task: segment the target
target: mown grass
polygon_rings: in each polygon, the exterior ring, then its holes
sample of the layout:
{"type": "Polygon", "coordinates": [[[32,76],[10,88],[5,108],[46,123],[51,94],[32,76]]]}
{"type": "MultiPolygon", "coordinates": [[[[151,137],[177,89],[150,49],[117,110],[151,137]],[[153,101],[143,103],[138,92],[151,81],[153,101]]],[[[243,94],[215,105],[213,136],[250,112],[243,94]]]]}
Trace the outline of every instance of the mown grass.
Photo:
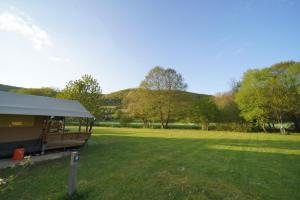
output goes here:
{"type": "MultiPolygon", "coordinates": [[[[119,200],[144,199],[210,199],[214,200],[223,199],[270,199],[287,200],[300,199],[300,135],[295,134],[289,135],[254,133],[209,132],[190,130],[166,130],[111,128],[96,128],[91,139],[97,143],[81,150],[81,158],[78,169],[78,192],[74,199],[114,199],[119,200]]],[[[0,194],[0,199],[65,199],[69,160],[69,158],[58,160],[33,165],[25,174],[18,178],[14,185],[14,190],[0,194]]],[[[0,172],[0,176],[6,176],[18,169],[8,169],[0,172]]]]}

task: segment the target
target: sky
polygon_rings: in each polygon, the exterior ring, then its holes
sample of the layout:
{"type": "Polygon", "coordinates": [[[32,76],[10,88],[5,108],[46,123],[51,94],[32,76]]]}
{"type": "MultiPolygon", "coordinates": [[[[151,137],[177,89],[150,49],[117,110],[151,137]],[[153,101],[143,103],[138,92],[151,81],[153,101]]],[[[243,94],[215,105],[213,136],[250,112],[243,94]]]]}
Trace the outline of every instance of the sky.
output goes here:
{"type": "Polygon", "coordinates": [[[103,94],[123,89],[137,87],[151,68],[158,65],[167,68],[173,68],[182,74],[188,86],[188,91],[209,94],[213,94],[230,90],[230,79],[239,80],[245,71],[251,68],[259,68],[266,67],[281,61],[300,61],[300,1],[294,0],[183,0],[94,0],[63,0],[24,1],[6,0],[0,0],[0,83],[23,87],[54,87],[62,90],[67,82],[79,78],[84,74],[90,74],[99,81],[103,94]]]}

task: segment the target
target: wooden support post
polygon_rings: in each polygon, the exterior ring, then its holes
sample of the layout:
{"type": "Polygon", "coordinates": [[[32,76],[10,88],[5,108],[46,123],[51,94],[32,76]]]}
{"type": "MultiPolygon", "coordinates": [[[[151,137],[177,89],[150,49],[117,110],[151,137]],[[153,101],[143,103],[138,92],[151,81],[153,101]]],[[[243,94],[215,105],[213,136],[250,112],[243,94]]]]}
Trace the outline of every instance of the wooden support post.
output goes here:
{"type": "Polygon", "coordinates": [[[81,132],[81,129],[82,121],[80,117],[79,122],[79,130],[77,131],[81,132]]]}
{"type": "Polygon", "coordinates": [[[65,116],[63,119],[63,131],[62,131],[64,135],[65,131],[65,116]]]}
{"type": "Polygon", "coordinates": [[[42,131],[42,143],[41,154],[43,155],[45,153],[47,142],[48,125],[49,121],[48,118],[45,120],[44,121],[42,131]]]}
{"type": "Polygon", "coordinates": [[[92,128],[94,124],[95,119],[91,119],[93,120],[90,122],[89,134],[90,132],[91,134],[92,128]]]}
{"type": "Polygon", "coordinates": [[[73,195],[76,190],[76,185],[77,169],[77,164],[79,160],[79,153],[77,152],[72,152],[71,155],[70,166],[70,170],[68,184],[68,193],[71,197],[73,195]]]}
{"type": "Polygon", "coordinates": [[[89,118],[87,118],[86,121],[86,131],[84,132],[88,133],[89,122],[89,118]]]}

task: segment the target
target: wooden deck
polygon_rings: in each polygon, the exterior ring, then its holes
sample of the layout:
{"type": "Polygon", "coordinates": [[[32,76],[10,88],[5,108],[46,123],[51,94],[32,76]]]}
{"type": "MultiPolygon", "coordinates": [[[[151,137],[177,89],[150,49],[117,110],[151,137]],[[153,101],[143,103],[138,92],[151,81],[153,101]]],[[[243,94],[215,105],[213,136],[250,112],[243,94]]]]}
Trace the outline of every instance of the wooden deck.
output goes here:
{"type": "Polygon", "coordinates": [[[91,134],[92,133],[80,132],[67,132],[65,133],[48,133],[44,135],[46,143],[46,147],[45,150],[62,148],[75,147],[82,146],[89,138],[91,134]]]}

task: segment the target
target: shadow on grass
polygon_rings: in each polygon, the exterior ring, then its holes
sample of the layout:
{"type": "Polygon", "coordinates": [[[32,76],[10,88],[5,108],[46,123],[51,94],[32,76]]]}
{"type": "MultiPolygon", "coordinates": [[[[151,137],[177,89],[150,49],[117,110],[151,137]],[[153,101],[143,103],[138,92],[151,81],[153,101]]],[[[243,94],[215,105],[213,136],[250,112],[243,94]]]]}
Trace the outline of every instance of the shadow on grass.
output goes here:
{"type": "Polygon", "coordinates": [[[64,200],[84,200],[89,198],[89,194],[91,192],[88,190],[82,190],[74,192],[74,194],[70,196],[71,195],[65,194],[61,195],[57,197],[57,199],[64,200]]]}
{"type": "Polygon", "coordinates": [[[196,137],[190,138],[180,134],[180,137],[160,137],[161,135],[153,136],[149,133],[140,135],[127,133],[123,134],[114,130],[115,132],[106,131],[102,134],[94,134],[91,139],[97,143],[81,150],[81,159],[78,166],[78,192],[72,197],[65,196],[69,165],[69,159],[41,163],[33,166],[31,173],[21,177],[16,183],[15,191],[4,194],[3,199],[44,199],[46,193],[59,199],[121,199],[127,200],[136,199],[209,199],[215,200],[220,199],[300,199],[299,183],[300,177],[299,171],[300,163],[299,150],[300,152],[300,139],[286,140],[267,138],[233,138],[234,134],[227,138],[223,137],[196,137]],[[25,195],[29,192],[30,196],[25,195]]]}
{"type": "Polygon", "coordinates": [[[208,148],[212,149],[230,151],[250,152],[265,153],[273,153],[277,154],[296,155],[300,155],[300,149],[291,149],[283,148],[265,147],[260,147],[253,145],[249,146],[251,145],[209,145],[208,148]]]}
{"type": "Polygon", "coordinates": [[[124,142],[149,144],[154,143],[170,146],[180,144],[199,144],[198,148],[204,149],[219,150],[237,151],[244,152],[242,151],[261,153],[267,153],[289,155],[300,155],[300,141],[292,140],[288,141],[272,140],[264,140],[262,139],[256,140],[252,138],[246,138],[242,139],[234,138],[226,139],[228,138],[184,138],[168,137],[170,138],[162,137],[148,137],[132,135],[112,134],[100,134],[98,135],[94,135],[93,138],[97,138],[99,145],[112,145],[116,143],[120,144],[121,141],[124,142]],[[102,140],[103,137],[106,140],[102,140]]]}

